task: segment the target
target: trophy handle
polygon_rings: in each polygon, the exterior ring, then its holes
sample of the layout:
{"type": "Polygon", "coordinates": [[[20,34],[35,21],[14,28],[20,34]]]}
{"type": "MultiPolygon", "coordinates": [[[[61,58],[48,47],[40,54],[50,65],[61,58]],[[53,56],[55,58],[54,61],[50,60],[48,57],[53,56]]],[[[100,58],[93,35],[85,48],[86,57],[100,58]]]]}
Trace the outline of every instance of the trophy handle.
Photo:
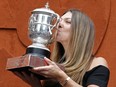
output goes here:
{"type": "Polygon", "coordinates": [[[54,28],[59,21],[60,17],[57,13],[56,15],[57,19],[55,24],[52,26],[51,30],[54,28]]]}

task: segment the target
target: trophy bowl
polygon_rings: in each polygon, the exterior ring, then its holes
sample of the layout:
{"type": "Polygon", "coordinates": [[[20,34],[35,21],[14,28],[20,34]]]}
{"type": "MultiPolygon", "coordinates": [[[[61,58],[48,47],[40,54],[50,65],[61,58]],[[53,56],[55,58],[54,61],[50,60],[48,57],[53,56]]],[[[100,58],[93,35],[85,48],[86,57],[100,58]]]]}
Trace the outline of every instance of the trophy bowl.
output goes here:
{"type": "Polygon", "coordinates": [[[28,46],[27,51],[26,49],[26,54],[32,54],[34,56],[45,57],[49,58],[50,56],[50,51],[47,47],[48,43],[49,45],[52,37],[52,29],[55,27],[59,20],[59,15],[49,8],[48,3],[45,5],[45,8],[41,8],[33,10],[32,13],[32,14],[29,21],[29,37],[32,41],[32,45],[28,46]]]}

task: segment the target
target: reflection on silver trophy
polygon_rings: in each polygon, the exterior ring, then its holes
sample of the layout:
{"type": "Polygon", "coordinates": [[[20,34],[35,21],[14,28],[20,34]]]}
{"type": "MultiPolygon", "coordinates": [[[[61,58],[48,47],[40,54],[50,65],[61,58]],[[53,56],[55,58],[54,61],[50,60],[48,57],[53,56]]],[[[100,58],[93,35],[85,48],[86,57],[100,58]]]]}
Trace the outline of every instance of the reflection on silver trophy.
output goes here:
{"type": "Polygon", "coordinates": [[[29,36],[33,43],[31,44],[33,45],[28,46],[26,53],[27,54],[33,54],[34,56],[45,57],[45,56],[49,58],[50,54],[49,49],[47,47],[47,43],[48,45],[51,40],[52,36],[52,30],[56,25],[59,19],[59,15],[49,8],[48,3],[46,3],[45,8],[39,8],[32,11],[32,14],[30,18],[29,25],[29,36]]]}

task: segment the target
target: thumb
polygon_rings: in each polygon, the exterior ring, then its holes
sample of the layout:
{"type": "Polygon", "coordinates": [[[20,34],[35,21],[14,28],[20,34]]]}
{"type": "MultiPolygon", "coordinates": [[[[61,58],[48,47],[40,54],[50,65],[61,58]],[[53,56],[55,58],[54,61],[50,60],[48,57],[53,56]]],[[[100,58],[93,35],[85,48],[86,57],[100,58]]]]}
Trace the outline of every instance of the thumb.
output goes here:
{"type": "Polygon", "coordinates": [[[45,62],[49,65],[53,64],[53,62],[49,59],[45,57],[44,58],[45,62]]]}

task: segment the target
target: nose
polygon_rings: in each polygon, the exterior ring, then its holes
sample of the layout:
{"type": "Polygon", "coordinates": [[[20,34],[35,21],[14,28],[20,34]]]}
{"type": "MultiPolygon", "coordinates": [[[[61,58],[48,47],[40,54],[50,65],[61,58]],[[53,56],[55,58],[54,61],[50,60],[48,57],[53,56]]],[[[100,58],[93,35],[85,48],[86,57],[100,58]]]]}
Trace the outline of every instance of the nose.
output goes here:
{"type": "Polygon", "coordinates": [[[63,22],[62,18],[60,18],[59,23],[63,22]]]}
{"type": "Polygon", "coordinates": [[[63,27],[64,21],[61,19],[60,18],[58,25],[62,27],[63,27]]]}
{"type": "Polygon", "coordinates": [[[64,26],[60,23],[62,22],[59,22],[56,27],[56,29],[62,28],[64,26]]]}
{"type": "Polygon", "coordinates": [[[56,28],[57,30],[58,28],[63,26],[62,23],[62,19],[59,19],[59,23],[58,21],[56,28]]]}

